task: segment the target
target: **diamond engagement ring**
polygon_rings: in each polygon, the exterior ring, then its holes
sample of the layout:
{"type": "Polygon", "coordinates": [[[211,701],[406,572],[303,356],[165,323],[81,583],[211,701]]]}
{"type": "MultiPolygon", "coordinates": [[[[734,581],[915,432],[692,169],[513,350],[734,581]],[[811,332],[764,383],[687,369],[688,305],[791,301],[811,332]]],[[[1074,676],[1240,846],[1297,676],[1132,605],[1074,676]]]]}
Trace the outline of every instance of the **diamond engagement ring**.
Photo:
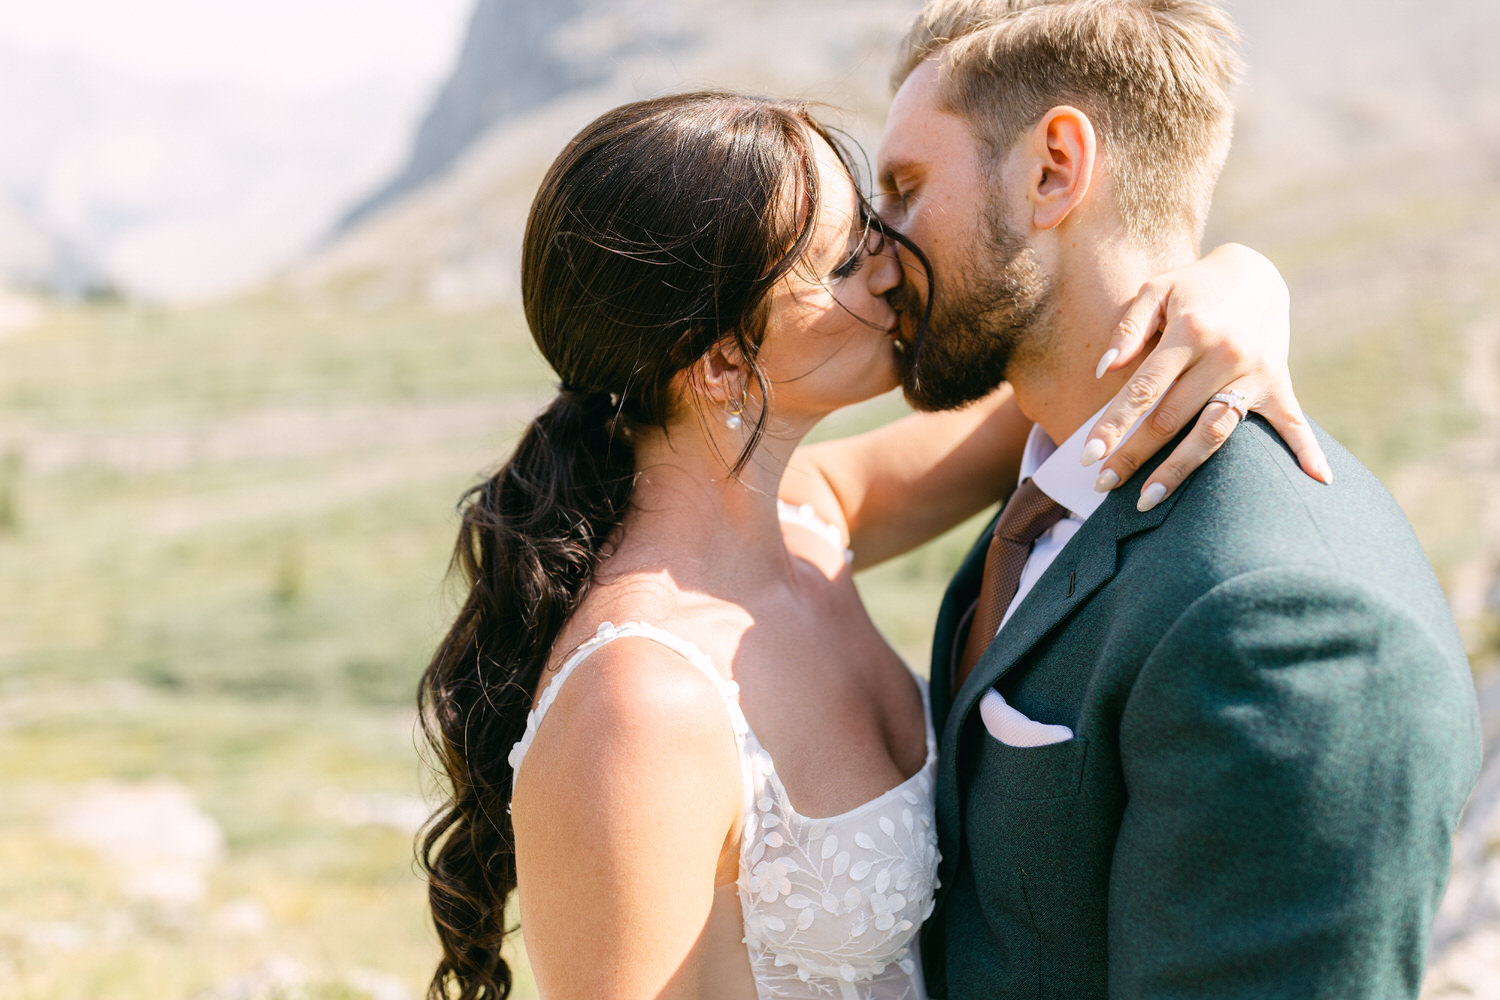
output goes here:
{"type": "Polygon", "coordinates": [[[1248,416],[1248,409],[1245,405],[1245,397],[1236,391],[1226,389],[1211,396],[1209,402],[1220,402],[1224,403],[1238,414],[1240,420],[1243,421],[1248,416]]]}

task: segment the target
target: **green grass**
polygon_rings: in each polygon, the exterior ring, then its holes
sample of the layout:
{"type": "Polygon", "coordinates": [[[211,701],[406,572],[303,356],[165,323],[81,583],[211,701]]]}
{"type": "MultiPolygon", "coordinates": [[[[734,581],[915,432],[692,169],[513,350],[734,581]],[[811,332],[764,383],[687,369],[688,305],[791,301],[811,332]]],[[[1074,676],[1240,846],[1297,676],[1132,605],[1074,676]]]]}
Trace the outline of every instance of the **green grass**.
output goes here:
{"type": "Polygon", "coordinates": [[[292,956],[332,990],[351,969],[377,969],[413,984],[430,960],[434,943],[424,923],[420,883],[412,874],[410,833],[381,827],[351,826],[330,817],[325,803],[331,795],[376,791],[416,796],[422,779],[411,748],[410,715],[393,711],[302,705],[290,699],[250,704],[234,699],[138,691],[122,703],[119,690],[79,688],[53,690],[33,716],[8,725],[0,735],[7,799],[0,825],[0,977],[7,997],[188,997],[278,956],[292,956]],[[49,836],[49,817],[88,783],[103,776],[125,781],[167,778],[184,784],[224,829],[227,847],[202,905],[184,909],[136,900],[121,892],[116,871],[78,847],[49,836]],[[34,940],[37,922],[69,928],[83,940],[79,948],[52,949],[34,940]],[[250,933],[221,928],[225,914],[247,906],[264,915],[265,928],[250,933]],[[20,977],[8,984],[6,966],[20,977]]]}
{"type": "Polygon", "coordinates": [[[1446,445],[1476,427],[1474,406],[1458,390],[1468,358],[1458,332],[1464,319],[1433,303],[1413,314],[1396,316],[1350,331],[1337,345],[1312,343],[1294,354],[1294,366],[1309,410],[1376,474],[1388,479],[1414,460],[1440,452],[1446,445]]]}
{"type": "Polygon", "coordinates": [[[1305,409],[1390,487],[1406,508],[1440,579],[1448,586],[1460,565],[1478,555],[1483,488],[1474,475],[1476,456],[1464,453],[1461,445],[1481,427],[1475,404],[1463,391],[1465,367],[1473,362],[1461,331],[1480,320],[1479,310],[1454,304],[1441,295],[1413,295],[1388,313],[1354,316],[1335,336],[1309,337],[1294,346],[1293,367],[1305,409]]]}
{"type": "Polygon", "coordinates": [[[450,318],[419,311],[337,315],[266,300],[177,314],[125,306],[64,310],[43,328],[0,342],[0,736],[0,995],[27,1000],[196,996],[219,985],[295,962],[297,988],[312,997],[365,997],[369,975],[388,977],[418,995],[437,957],[409,830],[348,823],[327,803],[368,794],[414,801],[433,786],[416,749],[411,706],[417,677],[453,606],[444,578],[459,493],[502,454],[547,378],[511,314],[450,318]],[[129,898],[109,866],[50,832],[53,813],[99,778],[129,781],[165,778],[182,784],[223,829],[228,847],[202,904],[183,910],[129,898]],[[249,909],[263,915],[258,930],[224,930],[223,914],[249,909]]]}
{"type": "Polygon", "coordinates": [[[516,314],[440,315],[410,306],[365,313],[299,305],[267,297],[183,313],[130,304],[68,309],[56,315],[43,333],[11,338],[4,346],[7,369],[0,383],[0,409],[34,427],[103,429],[167,427],[290,406],[332,407],[348,402],[409,404],[494,394],[497,390],[528,389],[545,380],[545,366],[526,339],[513,335],[519,324],[516,314]]]}
{"type": "MultiPolygon", "coordinates": [[[[460,492],[499,460],[552,381],[511,313],[450,317],[411,307],[361,315],[264,298],[182,313],[119,305],[60,310],[42,329],[0,339],[0,996],[22,1000],[210,998],[212,989],[240,981],[247,997],[276,997],[275,969],[295,968],[289,994],[327,1000],[370,996],[371,976],[384,976],[419,996],[437,956],[408,830],[350,822],[329,804],[369,795],[411,802],[434,787],[416,746],[411,705],[417,677],[455,607],[444,578],[460,492]],[[104,778],[180,782],[225,831],[226,849],[201,904],[183,909],[130,899],[107,864],[51,832],[55,811],[104,778]]],[[[1380,472],[1390,475],[1470,427],[1467,406],[1453,390],[1465,358],[1453,330],[1469,316],[1428,308],[1355,328],[1340,339],[1299,340],[1298,377],[1304,403],[1380,472]],[[1400,391],[1400,411],[1369,405],[1400,391]]],[[[981,518],[927,547],[860,576],[859,584],[877,623],[912,665],[924,669],[938,599],[981,518]]],[[[903,411],[889,396],[830,419],[819,435],[852,433],[903,411]]],[[[1461,558],[1467,536],[1434,534],[1443,558],[1461,558]]],[[[1470,513],[1476,498],[1444,491],[1470,513]]],[[[535,996],[523,967],[518,998],[535,996]]]]}

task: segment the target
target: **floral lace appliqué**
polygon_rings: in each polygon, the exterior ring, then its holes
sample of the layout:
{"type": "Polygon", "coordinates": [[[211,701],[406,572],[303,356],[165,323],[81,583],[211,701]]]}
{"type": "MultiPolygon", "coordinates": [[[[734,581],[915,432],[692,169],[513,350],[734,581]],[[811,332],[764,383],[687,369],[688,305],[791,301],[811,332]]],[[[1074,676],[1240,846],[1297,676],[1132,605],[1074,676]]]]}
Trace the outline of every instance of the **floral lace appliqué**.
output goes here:
{"type": "Polygon", "coordinates": [[[935,740],[929,730],[927,761],[916,775],[878,797],[836,817],[805,817],[793,809],[769,755],[748,728],[743,744],[752,795],[742,842],[740,889],[746,943],[762,1000],[809,1000],[834,996],[843,1000],[920,1000],[921,991],[916,944],[917,928],[932,911],[938,858],[933,812],[933,785],[936,759],[935,740]]]}

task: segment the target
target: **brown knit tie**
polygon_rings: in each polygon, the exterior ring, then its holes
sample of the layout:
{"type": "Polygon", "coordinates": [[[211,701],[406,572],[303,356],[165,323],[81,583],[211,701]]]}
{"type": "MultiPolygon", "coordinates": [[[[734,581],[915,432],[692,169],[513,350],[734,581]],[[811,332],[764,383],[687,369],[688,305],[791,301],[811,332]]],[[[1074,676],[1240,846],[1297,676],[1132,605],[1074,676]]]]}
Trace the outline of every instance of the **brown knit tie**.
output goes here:
{"type": "Polygon", "coordinates": [[[1067,515],[1067,510],[1049,497],[1029,477],[1017,489],[1007,503],[996,526],[986,558],[981,586],[965,648],[954,676],[953,690],[957,692],[998,631],[1006,610],[1017,592],[1021,576],[1035,540],[1067,515]]]}

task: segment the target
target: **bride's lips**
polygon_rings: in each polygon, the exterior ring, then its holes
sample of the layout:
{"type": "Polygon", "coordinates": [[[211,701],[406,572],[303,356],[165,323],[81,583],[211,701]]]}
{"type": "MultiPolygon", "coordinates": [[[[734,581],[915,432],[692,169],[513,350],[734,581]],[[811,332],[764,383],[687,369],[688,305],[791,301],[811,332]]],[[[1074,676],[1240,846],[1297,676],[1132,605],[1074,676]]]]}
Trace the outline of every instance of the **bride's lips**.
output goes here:
{"type": "Polygon", "coordinates": [[[905,312],[897,308],[895,318],[888,329],[887,334],[896,340],[905,344],[909,343],[910,339],[906,332],[907,325],[905,312]]]}

